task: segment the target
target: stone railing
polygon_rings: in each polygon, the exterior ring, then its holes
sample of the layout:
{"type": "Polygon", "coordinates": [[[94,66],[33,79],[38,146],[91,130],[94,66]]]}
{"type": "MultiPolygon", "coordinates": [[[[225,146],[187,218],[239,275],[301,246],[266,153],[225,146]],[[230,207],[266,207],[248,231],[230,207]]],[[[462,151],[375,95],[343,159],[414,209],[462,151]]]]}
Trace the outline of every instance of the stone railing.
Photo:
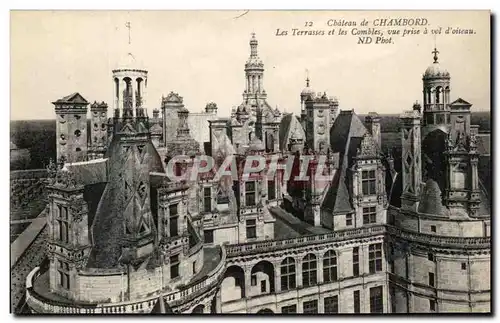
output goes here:
{"type": "Polygon", "coordinates": [[[400,238],[424,244],[429,244],[446,247],[472,249],[475,248],[488,248],[490,245],[490,237],[471,238],[438,236],[408,231],[387,225],[377,225],[375,226],[365,227],[334,232],[316,235],[310,235],[288,239],[265,241],[260,241],[242,244],[235,244],[226,246],[228,258],[239,256],[285,249],[296,248],[310,245],[321,244],[352,239],[360,238],[387,233],[400,238]]]}
{"type": "Polygon", "coordinates": [[[168,292],[162,291],[140,300],[134,301],[127,301],[115,303],[83,304],[70,304],[48,299],[37,293],[32,287],[34,281],[40,276],[39,267],[35,268],[28,276],[26,280],[27,291],[26,292],[26,300],[30,308],[37,313],[76,314],[120,314],[143,313],[149,313],[156,303],[158,297],[163,296],[170,306],[176,306],[188,302],[219,284],[223,277],[225,266],[226,252],[224,248],[221,248],[221,260],[217,266],[202,279],[198,282],[183,287],[175,291],[168,292]]]}
{"type": "Polygon", "coordinates": [[[241,244],[226,245],[228,257],[231,257],[269,251],[299,247],[310,245],[327,243],[381,234],[385,234],[386,230],[385,225],[373,226],[353,229],[316,235],[310,235],[288,239],[275,240],[271,241],[264,241],[241,244]]]}
{"type": "Polygon", "coordinates": [[[436,245],[442,247],[448,247],[466,249],[477,249],[490,248],[491,244],[491,240],[490,237],[452,237],[442,236],[420,233],[409,231],[403,230],[399,228],[392,226],[387,226],[387,232],[391,235],[407,240],[416,242],[421,244],[436,245]]]}

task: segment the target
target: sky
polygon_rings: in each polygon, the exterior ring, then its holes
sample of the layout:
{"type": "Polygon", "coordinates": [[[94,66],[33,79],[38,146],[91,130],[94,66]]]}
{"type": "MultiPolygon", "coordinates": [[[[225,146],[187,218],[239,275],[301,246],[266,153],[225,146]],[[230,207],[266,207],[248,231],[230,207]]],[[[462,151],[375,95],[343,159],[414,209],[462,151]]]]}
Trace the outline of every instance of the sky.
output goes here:
{"type": "Polygon", "coordinates": [[[258,53],[264,64],[264,85],[270,105],[284,112],[300,113],[300,92],[304,88],[307,69],[313,90],[338,98],[342,110],[354,109],[359,115],[374,111],[382,114],[398,114],[411,108],[415,100],[422,101],[422,75],[427,67],[432,64],[432,50],[437,43],[440,64],[451,73],[451,100],[460,97],[473,104],[472,111],[490,111],[490,12],[438,11],[249,11],[186,11],[12,11],[11,19],[11,120],[55,119],[53,101],[77,91],[89,101],[106,101],[110,106],[109,116],[113,102],[112,71],[131,50],[140,65],[148,70],[147,108],[151,117],[153,108],[160,108],[161,97],[172,91],[180,93],[189,112],[201,112],[209,101],[217,102],[220,116],[229,116],[231,108],[240,105],[245,84],[244,65],[250,53],[249,43],[250,35],[254,31],[259,42],[258,53]],[[331,29],[325,25],[329,19],[359,21],[390,17],[425,17],[429,22],[429,28],[474,28],[475,35],[419,35],[394,39],[394,43],[386,45],[358,45],[356,36],[276,36],[276,29],[304,28],[306,20],[315,24],[310,29],[331,29]],[[131,25],[131,45],[128,44],[128,29],[124,26],[128,20],[131,25]]]}

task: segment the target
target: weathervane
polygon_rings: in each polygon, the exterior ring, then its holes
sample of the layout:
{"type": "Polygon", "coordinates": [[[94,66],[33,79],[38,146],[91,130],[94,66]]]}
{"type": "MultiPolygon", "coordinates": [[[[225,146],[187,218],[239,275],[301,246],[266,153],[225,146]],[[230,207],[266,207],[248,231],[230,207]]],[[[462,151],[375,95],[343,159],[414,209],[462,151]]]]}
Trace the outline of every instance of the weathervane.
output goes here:
{"type": "Polygon", "coordinates": [[[128,42],[130,46],[131,43],[131,24],[130,22],[126,22],[125,26],[128,28],[128,42]]]}

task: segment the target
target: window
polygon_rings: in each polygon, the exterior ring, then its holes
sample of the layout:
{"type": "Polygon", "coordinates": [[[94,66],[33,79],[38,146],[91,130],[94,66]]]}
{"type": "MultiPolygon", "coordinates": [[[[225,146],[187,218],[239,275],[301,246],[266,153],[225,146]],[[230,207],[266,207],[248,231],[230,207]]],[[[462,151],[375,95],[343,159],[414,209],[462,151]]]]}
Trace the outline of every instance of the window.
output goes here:
{"type": "Polygon", "coordinates": [[[75,130],[74,134],[76,137],[80,137],[81,136],[81,132],[78,128],[77,130],[75,130]]]}
{"type": "Polygon", "coordinates": [[[337,280],[337,259],[335,251],[331,250],[330,250],[325,253],[323,261],[323,276],[324,282],[332,282],[337,280]]]}
{"type": "Polygon", "coordinates": [[[346,217],[346,226],[352,226],[353,222],[353,218],[352,214],[347,214],[346,217]]]}
{"type": "Polygon", "coordinates": [[[246,220],[246,231],[247,239],[250,238],[255,238],[257,237],[256,226],[256,220],[254,219],[249,219],[251,220],[246,220]]]}
{"type": "Polygon", "coordinates": [[[363,195],[375,195],[376,193],[376,181],[375,170],[371,170],[367,171],[362,171],[362,189],[363,195]]]}
{"type": "Polygon", "coordinates": [[[204,230],[204,242],[207,243],[213,243],[214,241],[214,230],[204,230]]]}
{"type": "Polygon", "coordinates": [[[430,311],[434,312],[435,310],[436,312],[436,304],[435,300],[429,300],[429,305],[430,311]]]}
{"type": "Polygon", "coordinates": [[[261,283],[261,293],[265,293],[267,290],[267,286],[265,285],[267,285],[265,280],[262,280],[261,283]]]}
{"type": "Polygon", "coordinates": [[[69,241],[69,223],[67,207],[66,206],[58,205],[58,210],[57,221],[59,228],[59,241],[66,243],[70,242],[69,241]]]}
{"type": "Polygon", "coordinates": [[[464,262],[461,263],[461,268],[462,270],[466,270],[467,268],[467,264],[464,262]]]}
{"type": "Polygon", "coordinates": [[[284,313],[297,313],[296,306],[297,305],[292,305],[288,306],[285,306],[281,308],[281,312],[284,313]]]}
{"type": "Polygon", "coordinates": [[[281,290],[284,291],[294,289],[296,288],[296,280],[295,261],[292,257],[287,257],[281,264],[281,269],[280,267],[281,275],[281,290]]]}
{"type": "Polygon", "coordinates": [[[324,313],[338,313],[338,295],[330,297],[325,297],[324,302],[324,313]]]}
{"type": "Polygon", "coordinates": [[[436,114],[436,124],[444,124],[445,122],[445,115],[443,114],[436,114]]]}
{"type": "Polygon", "coordinates": [[[170,278],[173,279],[179,276],[179,255],[175,255],[170,257],[170,278]]]}
{"type": "Polygon", "coordinates": [[[255,206],[256,204],[256,197],[255,186],[255,182],[251,181],[253,182],[246,182],[245,185],[245,202],[246,206],[255,206]]]}
{"type": "Polygon", "coordinates": [[[431,225],[431,232],[434,232],[435,234],[436,230],[436,226],[435,225],[431,225]]]}
{"type": "Polygon", "coordinates": [[[432,253],[428,253],[428,259],[429,261],[433,261],[434,263],[435,260],[434,255],[432,253]]]}
{"type": "Polygon", "coordinates": [[[204,197],[204,212],[211,212],[212,208],[211,203],[212,199],[211,198],[211,188],[209,187],[205,187],[203,191],[204,197]]]}
{"type": "Polygon", "coordinates": [[[306,314],[311,314],[318,313],[318,302],[317,300],[313,300],[311,301],[307,301],[303,303],[303,313],[306,314]]]}
{"type": "Polygon", "coordinates": [[[170,227],[170,237],[174,237],[178,236],[178,204],[174,204],[169,206],[169,210],[170,224],[169,229],[170,227]]]}
{"type": "Polygon", "coordinates": [[[370,313],[383,313],[383,291],[382,286],[378,286],[380,287],[376,287],[370,288],[370,313]]]}
{"type": "Polygon", "coordinates": [[[273,180],[269,180],[268,183],[268,200],[275,200],[276,198],[276,188],[275,181],[273,180]]]}
{"type": "Polygon", "coordinates": [[[363,224],[369,224],[376,223],[376,207],[374,206],[370,207],[364,207],[363,210],[363,224]]]}
{"type": "Polygon", "coordinates": [[[256,286],[257,284],[257,278],[256,274],[252,274],[251,277],[251,286],[256,286]]]}
{"type": "Polygon", "coordinates": [[[192,270],[193,274],[196,274],[196,262],[195,260],[192,264],[192,270]]]}
{"type": "Polygon", "coordinates": [[[353,276],[359,276],[359,247],[354,247],[353,250],[353,260],[352,258],[353,266],[353,276]]]}
{"type": "Polygon", "coordinates": [[[59,261],[58,262],[59,284],[62,287],[69,290],[70,288],[70,283],[69,268],[69,264],[65,262],[59,261]]]}
{"type": "Polygon", "coordinates": [[[357,290],[355,291],[354,292],[354,296],[353,294],[354,302],[354,313],[360,313],[360,292],[361,291],[357,290]]]}
{"type": "Polygon", "coordinates": [[[428,274],[428,282],[429,286],[430,286],[434,287],[435,283],[434,278],[434,273],[430,272],[428,274]]]}
{"type": "Polygon", "coordinates": [[[380,243],[378,244],[373,244],[369,246],[369,272],[372,273],[382,271],[382,244],[380,243]]]}
{"type": "Polygon", "coordinates": [[[432,114],[427,114],[426,117],[426,124],[429,125],[435,124],[434,123],[434,115],[432,114]]]}
{"type": "Polygon", "coordinates": [[[316,256],[312,254],[309,254],[304,257],[302,266],[302,270],[303,286],[305,287],[315,285],[317,282],[317,265],[316,256]]]}

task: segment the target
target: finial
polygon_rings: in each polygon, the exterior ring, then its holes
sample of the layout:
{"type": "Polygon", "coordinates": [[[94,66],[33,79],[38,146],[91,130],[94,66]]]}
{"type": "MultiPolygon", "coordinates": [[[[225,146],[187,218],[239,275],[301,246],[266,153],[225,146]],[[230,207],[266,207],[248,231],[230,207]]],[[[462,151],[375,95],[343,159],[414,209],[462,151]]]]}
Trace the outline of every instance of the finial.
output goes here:
{"type": "Polygon", "coordinates": [[[439,52],[436,47],[435,47],[433,52],[432,52],[434,55],[433,60],[434,58],[434,63],[438,63],[438,55],[437,55],[439,52]]]}
{"type": "Polygon", "coordinates": [[[131,42],[131,24],[130,22],[126,22],[125,26],[128,28],[128,43],[130,46],[131,42]]]}
{"type": "Polygon", "coordinates": [[[307,68],[306,70],[306,87],[309,87],[310,85],[309,72],[307,68]]]}

